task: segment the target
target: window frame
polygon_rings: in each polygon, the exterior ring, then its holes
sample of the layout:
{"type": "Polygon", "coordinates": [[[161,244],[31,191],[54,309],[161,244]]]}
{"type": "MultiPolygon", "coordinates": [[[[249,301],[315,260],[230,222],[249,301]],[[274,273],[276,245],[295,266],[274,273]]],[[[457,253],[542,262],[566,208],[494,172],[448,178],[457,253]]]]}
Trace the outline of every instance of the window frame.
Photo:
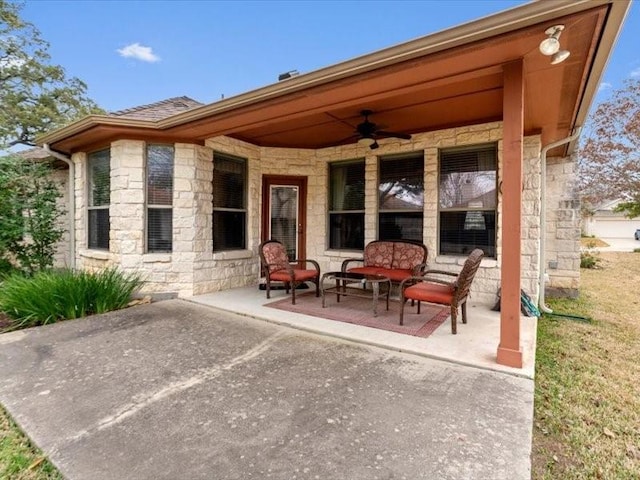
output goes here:
{"type": "Polygon", "coordinates": [[[425,198],[425,182],[424,180],[426,160],[424,151],[414,151],[400,154],[385,155],[378,157],[378,172],[376,188],[377,206],[376,221],[377,233],[376,238],[380,241],[382,232],[381,221],[383,216],[398,214],[407,218],[417,217],[420,221],[420,233],[419,238],[411,238],[407,237],[399,238],[389,238],[385,240],[399,240],[404,239],[424,243],[424,224],[425,206],[424,202],[425,198]],[[381,208],[380,187],[382,180],[382,167],[384,162],[396,162],[406,160],[417,160],[419,157],[422,162],[422,206],[414,208],[381,208]]]}
{"type": "MultiPolygon", "coordinates": [[[[438,239],[437,243],[439,255],[452,256],[467,256],[474,247],[481,248],[485,251],[485,258],[497,258],[498,232],[497,226],[498,220],[498,196],[499,174],[499,161],[498,142],[487,142],[477,144],[453,147],[442,148],[438,149],[438,165],[437,170],[438,174],[437,187],[437,211],[438,239]],[[492,150],[494,156],[495,170],[482,170],[478,169],[472,172],[495,171],[495,183],[494,187],[495,197],[492,207],[441,207],[441,196],[442,192],[441,187],[443,153],[474,152],[486,151],[492,150]],[[465,223],[469,220],[469,214],[480,214],[484,217],[487,214],[493,214],[493,246],[490,241],[487,245],[472,245],[468,249],[461,252],[455,252],[443,251],[442,244],[442,213],[464,213],[466,218],[465,223]],[[487,251],[487,249],[493,249],[493,252],[487,251]]],[[[468,244],[461,243],[456,244],[463,247],[468,244]]],[[[469,228],[466,230],[483,230],[481,229],[469,228]]]]}
{"type": "Polygon", "coordinates": [[[111,162],[110,147],[99,149],[87,154],[87,180],[86,184],[87,206],[87,235],[86,240],[88,249],[93,250],[110,251],[110,201],[111,179],[111,162]],[[92,157],[103,153],[107,151],[109,171],[108,180],[108,185],[109,197],[106,203],[98,205],[93,205],[94,201],[93,197],[92,186],[93,180],[92,157]],[[92,227],[92,216],[91,212],[105,210],[108,212],[108,226],[106,246],[101,246],[96,244],[92,244],[92,227]]]}
{"type": "Polygon", "coordinates": [[[224,252],[246,250],[248,238],[248,181],[249,167],[247,158],[241,157],[224,152],[215,151],[212,158],[213,168],[213,175],[211,183],[212,187],[212,215],[211,213],[212,225],[211,231],[212,237],[212,250],[214,254],[224,252]],[[242,164],[243,184],[243,191],[242,198],[243,208],[216,207],[215,204],[216,159],[221,159],[242,164]],[[243,245],[238,247],[224,248],[216,248],[214,232],[216,228],[214,218],[216,212],[221,213],[227,212],[244,214],[244,219],[242,237],[242,241],[243,245]]]}
{"type": "Polygon", "coordinates": [[[150,143],[145,145],[145,167],[144,171],[145,179],[145,212],[146,216],[145,220],[145,249],[146,253],[171,253],[173,250],[173,203],[175,179],[175,146],[172,144],[150,143]],[[153,204],[149,203],[149,150],[153,147],[168,147],[172,150],[171,173],[171,204],[153,204]],[[166,249],[160,248],[150,248],[150,228],[149,223],[151,210],[158,211],[162,210],[171,212],[170,229],[171,233],[170,248],[166,249]]]}
{"type": "Polygon", "coordinates": [[[328,181],[327,192],[328,197],[327,206],[327,233],[326,242],[330,250],[353,251],[362,251],[364,248],[364,240],[365,236],[364,227],[366,223],[366,211],[365,207],[366,191],[366,158],[359,158],[357,159],[333,161],[328,163],[327,177],[328,181]],[[362,199],[362,209],[331,210],[333,194],[332,169],[350,165],[357,165],[362,164],[362,180],[363,184],[362,199]],[[362,235],[362,245],[359,247],[352,247],[334,246],[331,241],[332,239],[331,231],[332,217],[336,215],[346,215],[361,216],[363,228],[362,235]]]}

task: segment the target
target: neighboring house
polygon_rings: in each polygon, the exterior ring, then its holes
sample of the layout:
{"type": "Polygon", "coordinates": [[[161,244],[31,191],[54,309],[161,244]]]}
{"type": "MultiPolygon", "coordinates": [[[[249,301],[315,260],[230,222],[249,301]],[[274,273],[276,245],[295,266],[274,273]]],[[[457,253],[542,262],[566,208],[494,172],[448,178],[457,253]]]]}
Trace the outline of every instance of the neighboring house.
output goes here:
{"type": "Polygon", "coordinates": [[[583,215],[582,222],[582,233],[587,236],[593,236],[601,238],[634,238],[635,231],[640,228],[640,217],[632,219],[626,217],[623,212],[614,212],[615,207],[625,200],[619,199],[615,199],[604,202],[594,209],[593,213],[589,215],[583,215]]]}
{"type": "Polygon", "coordinates": [[[372,240],[399,237],[419,240],[428,247],[431,267],[458,270],[469,250],[478,246],[486,252],[472,289],[473,299],[492,304],[498,287],[502,287],[501,336],[497,362],[520,366],[520,287],[537,298],[545,270],[551,287],[572,291],[579,287],[579,203],[573,187],[575,138],[568,138],[584,122],[630,2],[622,0],[534,2],[437,33],[158,120],[93,115],[39,138],[39,144],[71,158],[75,166],[75,260],[77,267],[93,269],[111,265],[146,273],[148,290],[187,296],[259,283],[258,243],[277,234],[298,256],[318,259],[324,271],[340,269],[341,262],[372,240]],[[362,110],[373,110],[368,120],[411,139],[384,138],[363,121],[362,110]],[[557,40],[556,25],[563,26],[556,55],[557,40]],[[540,43],[552,49],[542,55],[540,43]],[[382,201],[390,195],[398,201],[382,201]]]}

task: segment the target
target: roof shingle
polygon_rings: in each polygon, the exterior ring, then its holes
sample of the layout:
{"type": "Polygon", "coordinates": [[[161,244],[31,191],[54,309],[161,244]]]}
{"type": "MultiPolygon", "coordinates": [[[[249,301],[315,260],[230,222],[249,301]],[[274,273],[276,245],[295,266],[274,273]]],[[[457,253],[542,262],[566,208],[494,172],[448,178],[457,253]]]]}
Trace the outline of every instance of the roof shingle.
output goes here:
{"type": "Polygon", "coordinates": [[[141,120],[158,121],[183,112],[189,110],[205,105],[184,95],[180,97],[174,97],[150,104],[130,108],[109,113],[110,116],[114,116],[141,120]]]}

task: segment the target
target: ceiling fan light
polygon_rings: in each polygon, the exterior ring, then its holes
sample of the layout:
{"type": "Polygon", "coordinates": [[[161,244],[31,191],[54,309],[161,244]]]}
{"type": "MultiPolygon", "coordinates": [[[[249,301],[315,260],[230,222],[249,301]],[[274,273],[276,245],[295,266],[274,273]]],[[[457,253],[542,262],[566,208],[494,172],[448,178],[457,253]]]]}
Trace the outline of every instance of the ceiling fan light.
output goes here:
{"type": "Polygon", "coordinates": [[[551,64],[555,65],[560,63],[567,59],[570,55],[570,52],[566,50],[560,50],[553,55],[551,60],[551,64]]]}
{"type": "Polygon", "coordinates": [[[359,144],[366,147],[366,146],[370,146],[369,147],[375,143],[375,141],[373,138],[365,136],[366,137],[362,137],[358,140],[358,144],[359,144]]]}

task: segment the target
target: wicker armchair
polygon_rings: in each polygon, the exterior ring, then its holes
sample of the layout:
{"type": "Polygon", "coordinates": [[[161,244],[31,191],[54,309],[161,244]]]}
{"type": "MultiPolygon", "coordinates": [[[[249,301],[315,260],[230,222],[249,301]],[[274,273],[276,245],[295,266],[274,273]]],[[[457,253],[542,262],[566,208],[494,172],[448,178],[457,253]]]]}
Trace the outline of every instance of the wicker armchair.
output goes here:
{"type": "Polygon", "coordinates": [[[418,301],[417,313],[420,314],[420,303],[423,302],[446,305],[450,305],[451,310],[452,334],[457,334],[457,320],[458,306],[462,311],[462,322],[467,324],[466,303],[472,282],[484,255],[484,251],[476,249],[471,252],[459,274],[438,270],[427,270],[423,276],[408,278],[401,282],[400,287],[401,296],[400,325],[403,325],[404,306],[407,300],[418,301]],[[455,281],[446,281],[441,277],[450,276],[456,277],[455,281]]]}
{"type": "Polygon", "coordinates": [[[316,297],[319,296],[320,266],[316,261],[307,259],[300,259],[290,260],[282,243],[275,240],[268,240],[260,244],[259,249],[260,260],[266,276],[266,297],[270,299],[271,282],[283,282],[287,293],[292,289],[292,304],[296,304],[296,287],[300,284],[307,281],[315,283],[316,287],[316,297]],[[311,269],[300,269],[296,264],[303,265],[310,264],[315,268],[311,269]]]}

